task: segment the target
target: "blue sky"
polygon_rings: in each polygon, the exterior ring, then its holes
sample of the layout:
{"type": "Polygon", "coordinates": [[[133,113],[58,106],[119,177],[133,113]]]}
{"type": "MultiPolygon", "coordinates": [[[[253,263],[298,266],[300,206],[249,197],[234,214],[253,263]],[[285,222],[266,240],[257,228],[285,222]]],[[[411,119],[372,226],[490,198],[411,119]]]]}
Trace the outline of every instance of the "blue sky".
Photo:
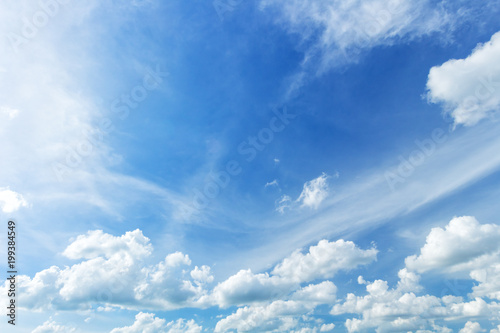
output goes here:
{"type": "MultiPolygon", "coordinates": [[[[500,148],[498,113],[500,106],[500,7],[496,1],[420,1],[262,0],[250,2],[235,0],[197,1],[25,1],[0,4],[0,48],[0,210],[5,244],[8,219],[17,221],[17,315],[15,328],[3,318],[0,329],[7,332],[304,332],[500,332],[500,226],[499,222],[500,148]]],[[[9,302],[6,283],[0,292],[1,304],[9,302]]]]}

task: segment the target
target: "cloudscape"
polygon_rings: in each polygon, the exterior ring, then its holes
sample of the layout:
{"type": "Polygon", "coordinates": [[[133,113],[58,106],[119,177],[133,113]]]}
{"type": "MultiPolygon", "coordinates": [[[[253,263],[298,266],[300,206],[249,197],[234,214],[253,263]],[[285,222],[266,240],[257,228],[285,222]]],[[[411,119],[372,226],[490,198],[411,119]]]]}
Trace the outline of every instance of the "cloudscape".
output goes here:
{"type": "Polygon", "coordinates": [[[0,3],[0,232],[2,281],[0,295],[3,312],[0,331],[18,333],[132,333],[273,332],[314,333],[327,332],[500,333],[500,5],[498,1],[394,0],[218,0],[196,1],[126,0],[122,1],[20,0],[0,3]]]}

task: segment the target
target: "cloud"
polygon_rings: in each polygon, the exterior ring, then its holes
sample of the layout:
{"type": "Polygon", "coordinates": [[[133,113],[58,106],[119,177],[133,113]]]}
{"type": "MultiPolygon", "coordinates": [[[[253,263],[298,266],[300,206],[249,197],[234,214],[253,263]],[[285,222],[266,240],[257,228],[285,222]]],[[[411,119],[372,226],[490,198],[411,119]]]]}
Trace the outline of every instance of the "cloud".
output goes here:
{"type": "Polygon", "coordinates": [[[180,319],[166,323],[166,319],[160,319],[153,314],[140,312],[135,316],[135,322],[131,326],[113,329],[110,333],[181,333],[202,333],[202,327],[196,324],[194,320],[188,320],[180,319]]]}
{"type": "Polygon", "coordinates": [[[284,214],[287,209],[291,209],[293,206],[293,202],[290,196],[286,195],[283,195],[276,203],[276,211],[277,211],[282,214],[284,214]]]}
{"type": "Polygon", "coordinates": [[[317,178],[312,180],[305,183],[302,192],[297,200],[299,202],[300,202],[302,207],[307,206],[305,207],[317,208],[323,200],[327,197],[328,193],[328,187],[327,180],[328,176],[324,173],[317,178]]]}
{"type": "Polygon", "coordinates": [[[428,96],[429,100],[434,103],[441,103],[446,111],[450,113],[456,124],[473,125],[492,114],[500,109],[500,64],[498,60],[500,56],[500,32],[496,32],[488,42],[478,45],[466,59],[452,59],[439,66],[431,68],[427,82],[428,96]]]}
{"type": "Polygon", "coordinates": [[[12,119],[16,117],[18,115],[19,111],[19,110],[11,108],[7,106],[0,106],[0,115],[2,115],[6,116],[10,119],[12,119]]]}
{"type": "Polygon", "coordinates": [[[265,184],[265,188],[266,187],[274,186],[279,187],[278,181],[275,178],[274,180],[265,184]]]}
{"type": "MultiPolygon", "coordinates": [[[[451,23],[451,19],[442,6],[436,5],[429,1],[396,0],[392,1],[375,0],[361,1],[350,1],[334,0],[330,1],[316,0],[261,0],[261,9],[275,17],[276,23],[282,27],[289,33],[299,37],[299,44],[305,54],[302,66],[306,70],[321,73],[333,67],[337,67],[356,60],[363,51],[379,45],[390,45],[403,40],[409,40],[441,30],[451,23]]],[[[295,90],[301,85],[300,81],[305,79],[304,72],[297,74],[294,80],[295,90]]]]}
{"type": "Polygon", "coordinates": [[[292,209],[299,205],[299,207],[307,207],[317,209],[321,203],[328,195],[328,186],[327,179],[330,177],[324,173],[320,176],[310,181],[308,181],[303,185],[303,189],[301,193],[297,199],[294,202],[291,197],[287,195],[283,195],[276,203],[276,210],[282,214],[288,209],[292,209]]]}
{"type": "Polygon", "coordinates": [[[41,325],[35,328],[32,332],[33,333],[71,333],[76,331],[76,329],[72,327],[64,326],[56,323],[56,322],[51,319],[48,320],[41,325]]]}
{"type": "Polygon", "coordinates": [[[124,233],[126,234],[119,237],[104,233],[102,230],[89,231],[86,235],[81,235],[64,250],[63,255],[71,259],[91,259],[103,256],[109,259],[110,258],[117,255],[132,256],[135,258],[141,258],[151,254],[152,248],[148,238],[144,236],[140,230],[136,229],[135,231],[124,233]]]}
{"type": "Polygon", "coordinates": [[[276,266],[272,272],[275,275],[293,281],[302,282],[309,281],[320,278],[324,279],[333,277],[339,270],[349,270],[361,265],[366,265],[376,260],[377,250],[374,248],[367,250],[363,250],[357,247],[353,242],[341,240],[330,242],[326,240],[321,240],[318,244],[309,248],[309,252],[304,254],[299,251],[296,251],[276,266]]]}
{"type": "Polygon", "coordinates": [[[465,327],[460,330],[459,333],[476,333],[483,332],[486,330],[481,329],[480,324],[476,322],[474,322],[468,321],[465,325],[465,327]]]}
{"type": "MultiPolygon", "coordinates": [[[[350,314],[358,314],[361,318],[348,318],[345,323],[348,332],[356,332],[376,329],[376,332],[415,331],[424,327],[433,326],[435,320],[449,318],[459,319],[472,317],[493,318],[500,308],[500,303],[488,303],[479,297],[465,303],[461,297],[450,296],[438,297],[431,295],[418,296],[413,292],[401,288],[401,279],[397,288],[390,289],[386,280],[376,280],[366,285],[367,296],[357,296],[350,292],[345,299],[332,307],[331,314],[335,316],[350,314]]],[[[437,331],[452,332],[445,328],[441,328],[437,331]]]]}
{"type": "Polygon", "coordinates": [[[500,282],[497,277],[500,273],[500,225],[492,224],[481,224],[473,217],[464,216],[452,219],[445,228],[433,228],[427,237],[425,245],[420,249],[420,254],[407,257],[405,262],[408,269],[420,272],[425,272],[429,270],[436,270],[444,272],[462,272],[469,273],[470,277],[480,283],[473,287],[473,296],[486,296],[490,298],[500,300],[500,282]]]}
{"type": "Polygon", "coordinates": [[[496,253],[500,250],[500,225],[490,224],[481,225],[474,217],[466,216],[453,218],[445,228],[433,228],[427,237],[425,245],[422,247],[418,256],[414,255],[405,259],[406,264],[409,269],[420,272],[424,272],[433,269],[449,270],[454,271],[462,270],[479,265],[484,257],[496,253]]]}
{"type": "Polygon", "coordinates": [[[29,206],[27,202],[22,195],[18,193],[13,191],[8,187],[4,188],[0,188],[0,204],[4,213],[11,213],[16,211],[20,208],[29,206]]]}
{"type": "MultiPolygon", "coordinates": [[[[335,301],[337,288],[331,281],[325,281],[315,285],[309,285],[298,290],[290,296],[288,300],[278,300],[266,305],[239,308],[236,312],[219,321],[216,325],[215,332],[225,332],[229,330],[236,330],[239,332],[292,332],[291,330],[298,327],[300,322],[299,318],[314,310],[314,308],[320,304],[331,304],[335,301]]],[[[321,325],[321,332],[326,332],[332,330],[335,325],[321,325]]],[[[299,332],[318,332],[317,328],[313,328],[303,327],[299,332]]]]}
{"type": "MultiPolygon", "coordinates": [[[[204,287],[211,280],[209,268],[202,266],[202,270],[195,268],[192,279],[182,268],[192,264],[188,256],[178,252],[167,255],[164,260],[154,265],[147,265],[153,249],[148,238],[139,230],[128,232],[118,237],[97,230],[78,237],[64,250],[63,255],[71,259],[79,259],[83,261],[63,268],[54,266],[37,273],[33,278],[23,275],[18,276],[19,302],[25,308],[33,310],[66,309],[76,309],[87,310],[96,305],[107,307],[121,307],[129,309],[172,309],[189,306],[195,306],[202,296],[206,294],[204,287]]],[[[7,288],[7,282],[2,289],[7,288]]]]}

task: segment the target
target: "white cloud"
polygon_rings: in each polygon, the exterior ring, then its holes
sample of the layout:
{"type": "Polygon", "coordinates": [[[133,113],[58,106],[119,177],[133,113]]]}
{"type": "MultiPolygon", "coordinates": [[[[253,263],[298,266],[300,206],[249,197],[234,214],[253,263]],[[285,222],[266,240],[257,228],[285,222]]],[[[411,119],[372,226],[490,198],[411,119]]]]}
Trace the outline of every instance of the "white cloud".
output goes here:
{"type": "Polygon", "coordinates": [[[148,238],[144,236],[140,230],[136,229],[135,231],[124,233],[126,234],[119,237],[104,233],[102,230],[89,231],[86,235],[81,235],[66,248],[63,255],[71,259],[92,259],[101,256],[109,258],[119,254],[129,255],[135,258],[140,258],[151,255],[152,247],[148,238]]]}
{"type": "MultiPolygon", "coordinates": [[[[319,65],[313,65],[312,70],[322,72],[332,67],[338,66],[356,60],[361,51],[380,45],[390,45],[403,39],[410,39],[438,31],[449,23],[449,16],[438,6],[426,1],[397,0],[391,1],[376,0],[358,1],[349,1],[333,0],[329,1],[317,0],[261,0],[261,8],[269,12],[276,17],[276,21],[290,33],[299,36],[301,45],[309,45],[305,51],[303,66],[307,67],[318,60],[319,65]]],[[[296,83],[303,78],[303,74],[297,74],[296,83]]]]}
{"type": "Polygon", "coordinates": [[[476,322],[474,322],[468,321],[465,325],[465,327],[460,330],[459,333],[476,333],[483,332],[486,330],[481,329],[480,324],[476,322]]]}
{"type": "MultiPolygon", "coordinates": [[[[34,310],[61,309],[77,309],[88,310],[92,305],[124,307],[130,309],[173,309],[186,306],[195,306],[201,297],[207,294],[199,278],[210,280],[209,269],[205,267],[194,271],[194,280],[190,280],[188,273],[181,268],[192,264],[188,256],[178,252],[166,256],[164,260],[153,266],[147,265],[146,260],[152,255],[152,247],[148,238],[139,230],[128,232],[118,238],[98,230],[78,237],[62,253],[70,259],[82,259],[82,261],[71,266],[62,268],[54,266],[37,273],[33,278],[23,275],[18,276],[19,302],[25,308],[34,310]]],[[[7,282],[1,290],[6,290],[7,282]]]]}
{"type": "Polygon", "coordinates": [[[297,199],[294,202],[291,197],[287,195],[283,195],[280,199],[276,201],[275,206],[277,211],[283,214],[287,209],[290,210],[300,205],[300,207],[307,207],[317,209],[321,203],[328,195],[328,190],[329,190],[327,181],[329,177],[327,174],[323,173],[322,175],[310,181],[308,181],[303,185],[303,189],[301,193],[297,199]]]}
{"type": "MultiPolygon", "coordinates": [[[[348,241],[340,240],[333,242],[322,240],[316,245],[310,247],[308,252],[304,254],[297,250],[278,264],[271,273],[263,273],[255,274],[249,270],[242,270],[220,283],[215,287],[211,296],[212,302],[224,307],[233,305],[256,304],[282,299],[298,288],[300,284],[318,279],[325,279],[332,278],[339,270],[349,270],[376,261],[377,249],[362,250],[353,243],[348,241]]],[[[294,294],[291,299],[301,299],[307,293],[317,290],[306,287],[299,293],[294,294]]],[[[326,283],[325,285],[320,284],[319,287],[328,287],[331,292],[334,288],[333,284],[326,283]]],[[[331,293],[325,293],[324,297],[328,298],[331,293]]]]}
{"type": "Polygon", "coordinates": [[[225,307],[233,305],[239,305],[256,303],[261,302],[265,302],[281,298],[289,294],[294,289],[298,287],[295,282],[281,278],[277,276],[271,276],[267,273],[255,274],[249,270],[241,270],[236,274],[230,277],[226,280],[218,284],[214,289],[213,296],[215,303],[225,307]]]}
{"type": "Polygon", "coordinates": [[[213,282],[215,276],[211,275],[211,269],[209,266],[203,265],[200,270],[197,265],[196,267],[195,265],[195,269],[192,270],[190,274],[194,281],[200,284],[213,282]]]}
{"type": "Polygon", "coordinates": [[[484,257],[500,251],[500,225],[490,224],[481,225],[474,217],[463,216],[452,219],[444,229],[440,228],[433,228],[427,237],[426,242],[420,251],[420,255],[415,255],[408,257],[405,261],[408,268],[420,272],[424,272],[433,269],[438,269],[456,271],[474,267],[480,264],[484,257]]]}
{"type": "Polygon", "coordinates": [[[323,324],[320,329],[320,332],[328,332],[332,331],[335,327],[335,325],[333,324],[323,324]]]}
{"type": "Polygon", "coordinates": [[[452,59],[439,66],[433,67],[430,71],[427,85],[429,101],[436,103],[442,103],[446,111],[450,112],[456,124],[473,125],[494,112],[498,112],[500,108],[500,64],[498,60],[500,56],[500,31],[492,36],[490,41],[477,46],[466,59],[452,59]]]}
{"type": "Polygon", "coordinates": [[[135,322],[131,326],[113,329],[111,333],[202,333],[202,327],[197,324],[192,320],[187,321],[183,319],[180,319],[166,323],[166,320],[157,317],[153,314],[140,312],[135,316],[135,322]]]}
{"type": "Polygon", "coordinates": [[[277,180],[275,178],[273,181],[269,182],[268,181],[265,185],[265,187],[275,186],[279,188],[279,185],[277,180]]]}
{"type": "Polygon", "coordinates": [[[423,272],[430,270],[437,270],[447,272],[462,272],[469,273],[470,277],[480,283],[473,287],[473,296],[487,297],[500,300],[500,282],[498,278],[500,271],[500,225],[492,224],[481,224],[473,217],[456,217],[444,228],[433,228],[427,237],[425,245],[420,249],[420,255],[414,255],[406,258],[405,262],[408,269],[423,272]]]}
{"type": "Polygon", "coordinates": [[[20,208],[29,206],[27,202],[22,195],[18,193],[13,191],[8,187],[4,188],[0,188],[0,204],[4,213],[11,213],[16,211],[20,208]]]}
{"type": "Polygon", "coordinates": [[[491,330],[490,329],[490,333],[500,333],[500,325],[498,325],[497,328],[495,328],[491,330]]]}
{"type": "Polygon", "coordinates": [[[363,250],[357,247],[353,242],[341,240],[330,242],[326,240],[321,240],[317,245],[309,247],[309,253],[303,254],[299,251],[295,252],[276,266],[272,272],[275,275],[280,276],[289,280],[300,282],[309,281],[320,278],[324,279],[333,277],[338,270],[349,270],[361,265],[365,265],[376,260],[377,250],[374,248],[367,250],[363,250]]]}
{"type": "Polygon", "coordinates": [[[297,200],[303,206],[311,207],[316,209],[320,204],[328,195],[328,187],[327,180],[328,176],[324,173],[317,178],[312,180],[305,183],[302,192],[297,200]]]}
{"type": "Polygon", "coordinates": [[[9,119],[13,119],[14,118],[18,115],[19,111],[19,110],[6,106],[0,106],[0,114],[7,116],[9,119]]]}
{"type": "Polygon", "coordinates": [[[284,214],[287,209],[291,209],[293,207],[293,203],[291,197],[287,195],[283,195],[280,199],[276,201],[276,211],[277,211],[282,214],[284,214]]]}
{"type": "Polygon", "coordinates": [[[77,330],[75,328],[61,325],[57,323],[51,319],[48,320],[41,325],[35,328],[32,332],[33,333],[69,333],[74,332],[77,330]]]}

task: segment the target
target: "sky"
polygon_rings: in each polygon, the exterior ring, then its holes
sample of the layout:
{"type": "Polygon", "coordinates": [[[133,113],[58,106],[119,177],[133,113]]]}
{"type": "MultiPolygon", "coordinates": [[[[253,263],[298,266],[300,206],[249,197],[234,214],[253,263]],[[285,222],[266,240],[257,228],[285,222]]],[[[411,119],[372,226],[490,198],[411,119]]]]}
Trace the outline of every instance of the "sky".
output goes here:
{"type": "Polygon", "coordinates": [[[263,332],[419,332],[500,333],[500,121],[500,5],[498,1],[398,0],[224,0],[194,1],[126,0],[122,1],[10,0],[0,3],[0,222],[1,270],[6,279],[0,286],[0,301],[5,312],[0,323],[0,332],[80,332],[140,333],[263,332]],[[15,222],[15,297],[9,296],[8,249],[8,221],[15,222]],[[15,326],[6,312],[13,299],[16,306],[15,326]]]}

